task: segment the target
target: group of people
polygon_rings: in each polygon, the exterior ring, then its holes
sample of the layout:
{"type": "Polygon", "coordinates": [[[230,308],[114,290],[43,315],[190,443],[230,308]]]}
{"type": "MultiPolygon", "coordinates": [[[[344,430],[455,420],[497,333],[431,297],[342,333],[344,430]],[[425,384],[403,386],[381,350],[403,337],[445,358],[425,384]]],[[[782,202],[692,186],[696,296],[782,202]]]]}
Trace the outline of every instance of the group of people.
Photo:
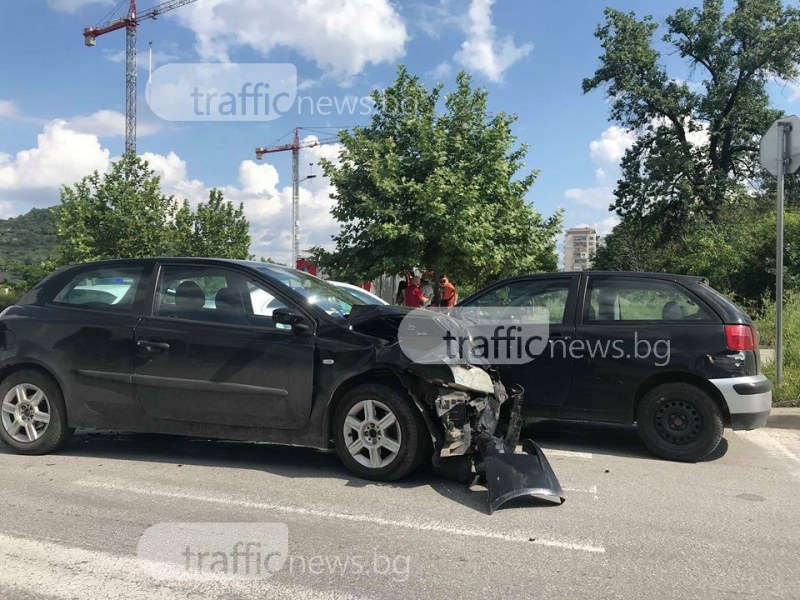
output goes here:
{"type": "Polygon", "coordinates": [[[395,304],[412,308],[429,307],[454,307],[458,300],[458,292],[455,286],[449,279],[447,275],[441,275],[438,284],[435,288],[428,279],[423,279],[419,276],[413,276],[409,282],[403,281],[399,283],[395,300],[395,304]]]}

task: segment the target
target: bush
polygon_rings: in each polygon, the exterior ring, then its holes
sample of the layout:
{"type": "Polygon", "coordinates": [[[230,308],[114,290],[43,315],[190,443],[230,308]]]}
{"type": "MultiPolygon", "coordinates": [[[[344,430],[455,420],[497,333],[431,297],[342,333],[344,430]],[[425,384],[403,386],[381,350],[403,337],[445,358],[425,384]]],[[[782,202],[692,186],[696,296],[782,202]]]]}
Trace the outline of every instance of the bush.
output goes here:
{"type": "MultiPolygon", "coordinates": [[[[775,383],[775,363],[764,366],[764,372],[772,381],[774,386],[774,399],[776,404],[784,406],[800,406],[800,292],[790,292],[785,295],[784,310],[784,325],[783,329],[784,355],[783,382],[779,389],[775,383]]],[[[755,321],[761,338],[761,346],[767,348],[775,348],[775,304],[769,301],[765,306],[763,314],[755,321]]]]}
{"type": "Polygon", "coordinates": [[[13,304],[21,297],[21,294],[15,291],[8,289],[0,288],[0,311],[13,304]]]}

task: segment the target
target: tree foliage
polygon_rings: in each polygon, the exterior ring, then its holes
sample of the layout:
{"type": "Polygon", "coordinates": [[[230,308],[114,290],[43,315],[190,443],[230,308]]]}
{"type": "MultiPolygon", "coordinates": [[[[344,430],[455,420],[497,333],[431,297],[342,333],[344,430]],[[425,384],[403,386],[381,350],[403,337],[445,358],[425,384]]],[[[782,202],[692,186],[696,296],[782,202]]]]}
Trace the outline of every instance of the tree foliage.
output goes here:
{"type": "Polygon", "coordinates": [[[249,248],[251,240],[249,233],[249,223],[244,215],[243,204],[236,207],[230,202],[224,200],[223,193],[220,189],[211,189],[208,202],[199,204],[193,214],[186,201],[176,214],[174,227],[177,235],[174,242],[175,254],[186,256],[219,257],[245,259],[249,257],[249,248]]]}
{"type": "Polygon", "coordinates": [[[332,274],[359,280],[418,267],[450,273],[458,283],[477,285],[520,272],[554,269],[556,265],[555,238],[560,229],[560,214],[544,220],[525,200],[537,173],[521,173],[527,149],[524,145],[517,147],[511,129],[516,117],[503,113],[488,113],[486,89],[473,88],[470,77],[462,72],[457,76],[455,92],[443,97],[441,85],[429,90],[400,66],[396,81],[387,89],[373,93],[376,108],[369,125],[341,135],[343,148],[338,163],[327,161],[322,166],[336,188],[333,214],[341,226],[333,254],[315,248],[315,259],[332,274]]]}
{"type": "Polygon", "coordinates": [[[147,162],[129,153],[113,165],[107,174],[93,173],[71,187],[61,188],[61,203],[56,228],[59,240],[59,262],[63,264],[113,258],[131,258],[172,255],[247,258],[250,240],[248,223],[243,214],[243,207],[234,208],[232,204],[224,201],[221,191],[212,189],[208,203],[201,203],[193,213],[186,202],[181,203],[161,192],[159,177],[154,174],[147,162]]]}
{"type": "Polygon", "coordinates": [[[731,13],[725,14],[723,0],[704,0],[701,8],[681,8],[665,20],[667,30],[662,40],[671,52],[688,61],[704,78],[697,88],[669,74],[653,41],[658,26],[651,17],[640,18],[607,8],[605,22],[595,33],[604,48],[596,74],[582,83],[585,92],[604,87],[610,101],[610,117],[625,128],[637,131],[637,141],[627,152],[622,162],[623,175],[615,192],[614,210],[622,217],[650,218],[651,223],[663,223],[670,232],[696,217],[706,217],[717,223],[725,206],[745,189],[745,185],[764,186],[758,159],[758,139],[781,113],[771,108],[765,85],[773,78],[788,80],[797,76],[800,57],[800,9],[784,7],[781,0],[737,0],[731,13]]]}
{"type": "MultiPolygon", "coordinates": [[[[756,311],[766,297],[774,297],[776,225],[774,212],[767,211],[764,205],[775,198],[760,199],[742,196],[739,204],[725,209],[716,223],[708,219],[690,221],[681,231],[667,239],[658,240],[658,234],[648,223],[636,218],[626,218],[605,238],[595,257],[594,268],[606,270],[659,271],[703,276],[708,278],[712,286],[733,296],[743,304],[756,311]]],[[[800,289],[800,210],[792,209],[785,214],[785,284],[787,289],[800,289]]]]}

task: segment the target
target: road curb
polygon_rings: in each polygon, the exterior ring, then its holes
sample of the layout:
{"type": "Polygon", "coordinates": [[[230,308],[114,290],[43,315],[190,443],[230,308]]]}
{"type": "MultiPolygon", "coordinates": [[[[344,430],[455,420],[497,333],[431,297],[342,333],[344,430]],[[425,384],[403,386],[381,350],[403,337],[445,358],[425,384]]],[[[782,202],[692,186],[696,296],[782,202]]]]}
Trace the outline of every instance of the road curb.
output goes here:
{"type": "Polygon", "coordinates": [[[766,427],[774,428],[791,429],[800,430],[800,408],[773,407],[767,422],[766,427]]]}

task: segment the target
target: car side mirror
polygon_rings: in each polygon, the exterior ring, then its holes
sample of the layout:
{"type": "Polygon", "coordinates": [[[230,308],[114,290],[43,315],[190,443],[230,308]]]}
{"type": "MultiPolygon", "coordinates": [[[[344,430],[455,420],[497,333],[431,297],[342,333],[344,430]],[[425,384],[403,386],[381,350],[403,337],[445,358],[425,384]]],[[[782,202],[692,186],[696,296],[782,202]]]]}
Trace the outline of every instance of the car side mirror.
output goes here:
{"type": "Polygon", "coordinates": [[[293,331],[300,333],[308,330],[309,326],[304,315],[291,309],[285,308],[276,308],[272,314],[272,320],[276,323],[291,326],[293,331]]]}

